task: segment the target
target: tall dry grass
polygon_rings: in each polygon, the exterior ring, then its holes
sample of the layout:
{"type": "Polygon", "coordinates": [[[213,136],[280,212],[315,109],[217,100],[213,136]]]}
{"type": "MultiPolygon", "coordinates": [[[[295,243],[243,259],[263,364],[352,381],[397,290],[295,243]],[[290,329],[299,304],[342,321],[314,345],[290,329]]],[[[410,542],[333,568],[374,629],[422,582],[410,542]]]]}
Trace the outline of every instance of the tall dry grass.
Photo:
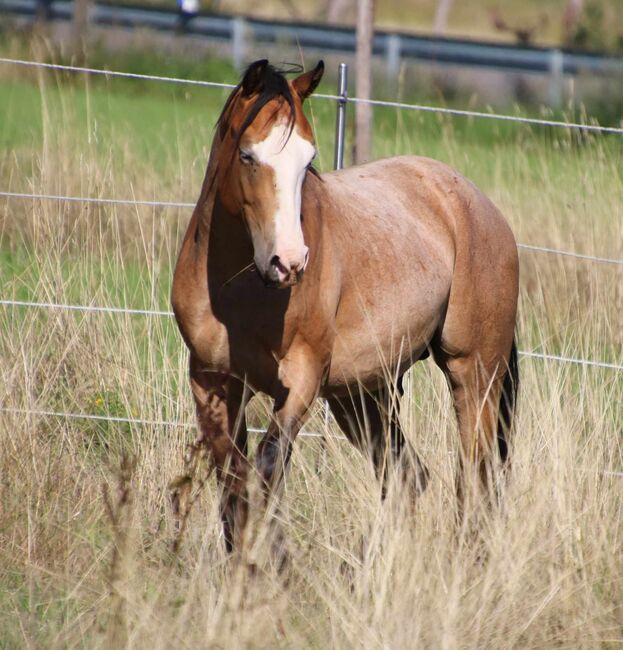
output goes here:
{"type": "MultiPolygon", "coordinates": [[[[292,560],[285,577],[277,577],[259,546],[249,550],[258,572],[227,560],[221,536],[215,483],[208,481],[190,513],[179,552],[171,552],[177,526],[168,501],[167,484],[183,470],[183,455],[193,421],[183,346],[170,318],[5,308],[0,309],[1,408],[100,413],[182,425],[106,423],[1,411],[0,638],[4,647],[266,647],[615,648],[623,642],[623,477],[614,473],[623,471],[623,377],[622,372],[523,359],[521,396],[512,448],[512,473],[500,506],[480,514],[479,534],[456,527],[454,481],[457,438],[449,395],[440,373],[426,361],[411,372],[401,414],[407,434],[432,472],[430,487],[413,509],[398,489],[384,503],[370,464],[336,435],[337,427],[318,409],[305,429],[326,432],[326,442],[302,436],[295,447],[281,515],[292,560]]],[[[2,199],[2,296],[65,303],[166,308],[171,269],[189,211],[128,207],[102,207],[2,199]]],[[[550,143],[523,131],[510,143],[484,147],[456,139],[448,122],[435,140],[426,137],[426,125],[413,119],[378,135],[378,154],[403,150],[444,156],[487,190],[504,210],[521,240],[622,257],[620,152],[597,140],[578,146],[563,135],[550,143]]],[[[0,172],[4,188],[56,193],[186,200],[197,194],[212,122],[202,115],[190,130],[177,129],[171,145],[157,159],[136,146],[131,134],[119,124],[101,143],[74,113],[75,91],[42,84],[43,136],[40,145],[2,153],[0,172]]],[[[523,252],[519,347],[621,362],[623,289],[621,269],[523,252]]],[[[251,424],[265,425],[270,405],[259,400],[250,409],[251,424]]]]}

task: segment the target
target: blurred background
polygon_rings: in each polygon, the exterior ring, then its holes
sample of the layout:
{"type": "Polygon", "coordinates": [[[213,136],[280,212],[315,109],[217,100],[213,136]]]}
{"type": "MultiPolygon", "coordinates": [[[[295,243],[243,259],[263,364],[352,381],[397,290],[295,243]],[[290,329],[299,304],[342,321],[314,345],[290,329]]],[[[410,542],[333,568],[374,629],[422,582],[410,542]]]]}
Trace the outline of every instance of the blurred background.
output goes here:
{"type": "MultiPolygon", "coordinates": [[[[38,55],[59,61],[100,63],[133,71],[176,74],[220,81],[234,81],[245,64],[261,55],[276,61],[305,62],[322,56],[328,62],[328,80],[335,77],[338,61],[355,64],[356,31],[369,40],[372,28],[365,30],[365,21],[373,24],[372,59],[360,61],[372,79],[372,96],[405,100],[426,99],[479,107],[507,107],[517,103],[530,108],[546,106],[555,111],[581,107],[602,123],[619,125],[623,111],[623,30],[622,0],[477,0],[467,3],[454,0],[387,0],[375,3],[368,0],[312,0],[304,3],[291,0],[134,0],[122,3],[108,0],[0,0],[2,43],[3,50],[39,46],[38,55]]],[[[367,96],[359,73],[356,92],[367,96]]]]}

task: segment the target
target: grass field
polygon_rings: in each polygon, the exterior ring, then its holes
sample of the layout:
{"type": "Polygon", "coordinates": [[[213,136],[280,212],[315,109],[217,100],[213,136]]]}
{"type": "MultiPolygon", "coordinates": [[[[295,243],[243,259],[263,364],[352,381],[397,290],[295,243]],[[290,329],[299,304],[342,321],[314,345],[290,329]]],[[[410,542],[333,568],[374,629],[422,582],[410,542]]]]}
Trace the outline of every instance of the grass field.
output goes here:
{"type": "MultiPolygon", "coordinates": [[[[305,429],[327,432],[326,444],[307,436],[298,440],[284,498],[283,519],[293,560],[285,582],[273,573],[258,543],[248,554],[262,569],[254,574],[227,561],[220,533],[215,483],[209,480],[191,512],[179,553],[171,553],[176,528],[167,499],[167,483],[182,471],[184,445],[192,439],[193,412],[186,377],[186,355],[173,320],[160,317],[0,307],[0,363],[3,409],[59,411],[142,419],[157,423],[144,425],[0,412],[0,647],[145,647],[588,648],[618,648],[623,642],[623,477],[612,474],[623,471],[623,373],[523,358],[520,406],[512,449],[513,467],[501,507],[479,513],[480,531],[457,529],[454,516],[455,425],[444,380],[431,363],[421,363],[412,371],[402,413],[405,430],[433,473],[430,488],[413,510],[397,490],[383,503],[369,463],[334,435],[338,429],[319,409],[305,429]],[[136,459],[133,470],[122,463],[127,455],[136,459]]],[[[152,84],[29,76],[4,69],[0,81],[0,189],[7,191],[193,202],[198,194],[215,119],[226,96],[222,91],[170,89],[152,84]]],[[[417,153],[449,161],[490,195],[507,216],[519,241],[623,259],[623,152],[620,139],[538,130],[511,125],[384,110],[375,113],[375,154],[417,153]]],[[[190,209],[108,206],[0,198],[0,298],[168,310],[171,273],[190,209]]],[[[623,363],[623,285],[620,267],[522,251],[519,348],[623,363]]],[[[320,148],[320,168],[331,169],[335,107],[316,99],[309,106],[320,148]]],[[[251,425],[263,426],[270,406],[260,399],[250,406],[251,425]]]]}

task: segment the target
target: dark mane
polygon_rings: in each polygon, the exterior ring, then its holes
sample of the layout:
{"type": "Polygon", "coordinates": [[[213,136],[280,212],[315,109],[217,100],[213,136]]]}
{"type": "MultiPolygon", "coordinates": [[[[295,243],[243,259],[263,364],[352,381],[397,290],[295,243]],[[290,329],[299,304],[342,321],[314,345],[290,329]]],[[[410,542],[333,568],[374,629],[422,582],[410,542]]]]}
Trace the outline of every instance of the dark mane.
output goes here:
{"type": "Polygon", "coordinates": [[[291,91],[283,71],[267,63],[257,77],[257,62],[251,64],[243,74],[240,82],[234,89],[228,98],[217,121],[217,128],[222,129],[225,125],[225,119],[235,99],[239,97],[245,87],[250,75],[254,73],[254,90],[257,94],[257,98],[250,110],[236,136],[237,145],[245,131],[252,123],[264,106],[273,99],[281,97],[290,107],[289,125],[290,135],[295,125],[296,115],[294,103],[291,91]]]}

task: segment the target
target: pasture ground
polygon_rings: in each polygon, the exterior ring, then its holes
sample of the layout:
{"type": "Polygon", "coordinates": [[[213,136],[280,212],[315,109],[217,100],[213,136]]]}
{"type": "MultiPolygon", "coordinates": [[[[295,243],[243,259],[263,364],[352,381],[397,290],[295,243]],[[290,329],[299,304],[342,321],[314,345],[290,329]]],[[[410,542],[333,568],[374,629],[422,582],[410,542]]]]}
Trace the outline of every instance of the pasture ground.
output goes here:
{"type": "MultiPolygon", "coordinates": [[[[617,648],[623,641],[623,477],[612,474],[623,471],[623,374],[617,371],[523,358],[520,403],[512,449],[513,465],[501,507],[470,514],[480,522],[478,531],[455,527],[454,475],[457,439],[449,396],[440,373],[427,361],[411,371],[402,416],[407,433],[433,473],[430,488],[413,509],[396,489],[384,504],[368,462],[336,436],[339,430],[317,410],[305,430],[327,432],[326,444],[304,436],[296,444],[282,515],[293,560],[285,582],[274,574],[263,554],[261,528],[247,557],[261,568],[254,575],[226,559],[220,531],[215,484],[209,479],[190,513],[179,553],[170,551],[175,531],[166,486],[181,471],[184,445],[192,439],[193,412],[186,377],[186,354],[170,318],[0,307],[1,408],[103,414],[183,425],[114,423],[0,412],[0,646],[5,647],[229,647],[617,648]]],[[[225,98],[224,92],[29,74],[3,69],[0,79],[0,188],[7,191],[193,202],[198,194],[215,119],[225,98]]],[[[375,154],[419,153],[448,161],[484,189],[507,215],[519,241],[623,259],[623,152],[620,139],[379,109],[375,114],[375,154]]],[[[11,199],[0,197],[0,297],[44,302],[104,305],[168,310],[171,273],[190,210],[11,199]]],[[[519,348],[620,363],[623,346],[623,285],[620,267],[522,251],[519,348]]],[[[319,143],[321,170],[331,166],[335,107],[315,99],[309,106],[319,143]]],[[[270,405],[259,399],[250,408],[251,425],[263,426],[270,405]]]]}

